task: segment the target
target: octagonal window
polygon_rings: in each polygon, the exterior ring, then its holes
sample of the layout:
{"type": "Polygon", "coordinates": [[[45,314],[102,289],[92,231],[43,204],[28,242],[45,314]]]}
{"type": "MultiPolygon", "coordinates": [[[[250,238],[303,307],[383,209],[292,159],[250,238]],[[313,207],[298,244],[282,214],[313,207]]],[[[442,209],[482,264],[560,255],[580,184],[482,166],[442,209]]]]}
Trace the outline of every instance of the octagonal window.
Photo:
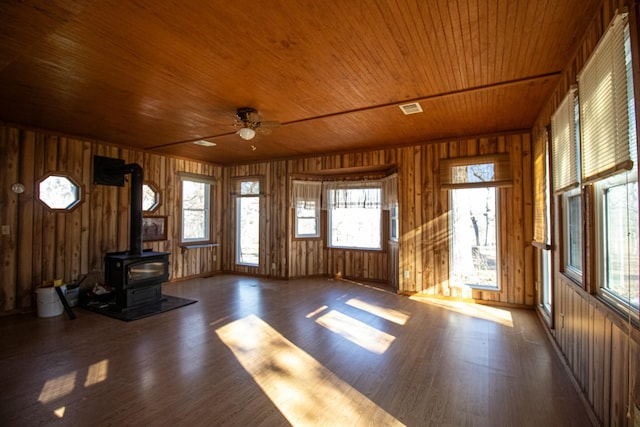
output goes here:
{"type": "Polygon", "coordinates": [[[156,210],[160,205],[160,192],[157,188],[154,183],[144,183],[143,186],[143,194],[142,207],[143,211],[148,212],[152,212],[156,210]]]}
{"type": "Polygon", "coordinates": [[[48,174],[38,182],[37,188],[38,192],[38,199],[46,206],[50,209],[55,210],[72,211],[81,201],[81,186],[75,180],[68,176],[60,174],[48,174]]]}

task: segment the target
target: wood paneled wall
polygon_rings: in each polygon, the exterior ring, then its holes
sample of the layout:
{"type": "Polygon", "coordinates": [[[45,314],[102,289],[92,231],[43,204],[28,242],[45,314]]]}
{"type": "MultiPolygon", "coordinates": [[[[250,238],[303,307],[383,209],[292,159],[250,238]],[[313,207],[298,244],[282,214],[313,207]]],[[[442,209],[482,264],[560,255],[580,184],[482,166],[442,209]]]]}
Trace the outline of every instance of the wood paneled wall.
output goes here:
{"type": "MultiPolygon", "coordinates": [[[[92,184],[92,164],[94,154],[123,159],[127,163],[138,163],[143,167],[145,180],[153,182],[162,192],[162,204],[154,214],[168,216],[168,240],[144,243],[144,248],[170,252],[170,279],[211,274],[219,270],[219,263],[213,262],[215,252],[206,248],[186,250],[183,254],[180,249],[180,181],[176,173],[182,170],[222,179],[222,168],[208,164],[171,158],[47,133],[3,125],[0,128],[0,145],[2,173],[0,177],[0,223],[10,226],[10,235],[0,235],[3,261],[0,267],[0,276],[4,279],[0,284],[0,309],[4,311],[32,306],[33,289],[44,280],[61,278],[69,284],[73,278],[95,271],[102,272],[105,252],[128,250],[129,241],[129,188],[98,186],[92,184]],[[43,206],[36,198],[35,185],[47,172],[57,172],[71,175],[82,187],[83,203],[71,212],[53,212],[43,206]],[[24,183],[26,190],[21,196],[13,193],[10,188],[16,182],[24,183]]],[[[212,228],[216,241],[221,238],[221,218],[214,214],[212,228]]],[[[214,186],[214,206],[220,205],[222,186],[214,186]]]]}
{"type": "MultiPolygon", "coordinates": [[[[632,425],[632,420],[627,419],[628,401],[630,389],[632,402],[631,415],[635,411],[640,413],[640,331],[636,325],[629,327],[624,318],[609,308],[599,299],[585,290],[599,286],[589,276],[594,270],[594,258],[588,254],[582,268],[585,273],[583,286],[574,283],[560,272],[561,251],[563,246],[558,210],[560,203],[555,203],[556,211],[551,217],[556,219],[552,229],[554,269],[552,288],[554,305],[551,334],[563,355],[568,366],[599,422],[605,426],[621,426],[632,425]]],[[[638,11],[635,2],[620,0],[604,0],[592,23],[586,30],[582,43],[563,72],[560,82],[538,117],[532,131],[534,139],[549,124],[553,113],[571,86],[577,84],[577,76],[618,10],[628,9],[630,13],[636,104],[640,93],[639,53],[637,34],[638,11]]],[[[589,253],[591,243],[595,241],[593,236],[585,235],[583,241],[585,253],[589,253]]]]}
{"type": "MultiPolygon", "coordinates": [[[[346,278],[393,283],[397,273],[397,264],[389,264],[389,259],[394,257],[397,252],[397,245],[387,242],[382,242],[387,247],[382,251],[366,251],[326,248],[323,239],[301,240],[293,239],[291,232],[289,236],[290,256],[291,260],[288,272],[291,277],[301,277],[307,275],[327,275],[332,276],[339,275],[346,278]]],[[[397,150],[375,150],[365,152],[331,155],[293,160],[287,162],[290,175],[321,173],[328,170],[337,171],[344,169],[368,167],[390,167],[397,164],[397,150]]]]}
{"type": "Polygon", "coordinates": [[[632,406],[639,406],[640,386],[640,342],[638,330],[632,326],[630,338],[627,336],[628,326],[620,316],[605,307],[594,297],[587,294],[561,274],[557,274],[555,281],[556,326],[553,335],[564,356],[566,362],[587,401],[591,406],[599,422],[606,426],[627,426],[627,420],[628,392],[632,391],[632,406]]]}
{"type": "Polygon", "coordinates": [[[281,161],[270,162],[228,167],[224,169],[223,186],[224,190],[222,210],[223,228],[222,269],[228,272],[285,278],[286,274],[288,220],[287,171],[285,162],[281,161]],[[248,177],[260,177],[262,181],[260,208],[260,240],[259,267],[253,267],[236,264],[236,198],[233,194],[235,180],[248,177]]]}
{"type": "Polygon", "coordinates": [[[533,305],[534,293],[532,281],[531,214],[532,205],[531,192],[531,139],[529,134],[515,134],[497,137],[465,140],[411,147],[399,150],[398,159],[400,210],[400,246],[399,250],[400,290],[410,292],[423,292],[428,294],[478,299],[506,303],[533,305]],[[478,291],[454,286],[449,282],[449,254],[448,191],[439,189],[439,163],[441,159],[489,154],[509,152],[514,186],[498,189],[499,247],[499,256],[501,288],[499,292],[478,291]],[[405,277],[406,270],[409,277],[405,277]]]}
{"type": "Polygon", "coordinates": [[[162,190],[162,206],[155,214],[168,216],[168,241],[147,243],[145,247],[171,252],[171,278],[176,279],[225,271],[281,278],[340,274],[346,278],[392,283],[400,292],[416,292],[529,305],[533,304],[530,234],[531,223],[530,138],[527,133],[309,158],[220,167],[34,131],[3,126],[2,147],[9,154],[3,158],[8,172],[2,179],[2,222],[12,227],[12,234],[3,237],[3,272],[9,279],[2,288],[4,310],[31,306],[33,286],[46,279],[61,277],[68,282],[75,276],[101,269],[105,252],[126,250],[128,245],[128,188],[92,186],[92,159],[95,154],[118,158],[142,164],[146,178],[162,190]],[[381,166],[398,168],[400,242],[388,244],[384,252],[327,249],[322,240],[293,240],[290,202],[290,179],[296,174],[332,171],[343,169],[381,166]],[[438,172],[440,158],[510,152],[514,186],[499,190],[501,292],[482,292],[450,286],[448,278],[449,248],[447,192],[439,189],[438,172]],[[178,170],[213,176],[220,182],[214,188],[214,240],[222,246],[214,250],[204,248],[181,251],[179,247],[180,185],[178,170]],[[232,193],[235,178],[262,176],[265,193],[261,200],[261,247],[259,268],[235,265],[235,199],[232,193]],[[84,203],[71,213],[51,213],[35,199],[35,182],[48,171],[68,172],[83,185],[84,203]],[[22,181],[28,190],[18,197],[9,190],[12,182],[22,181]]]}
{"type": "Polygon", "coordinates": [[[394,166],[398,169],[400,238],[399,244],[389,243],[385,252],[344,251],[324,248],[322,240],[293,240],[289,235],[289,277],[309,275],[333,275],[340,272],[345,276],[369,280],[382,280],[394,285],[400,292],[423,292],[435,295],[461,297],[533,306],[534,294],[532,279],[531,218],[531,143],[529,134],[516,134],[497,137],[427,144],[393,149],[308,158],[288,161],[289,174],[315,173],[343,168],[379,166],[394,166]],[[439,159],[506,152],[510,154],[514,186],[499,190],[501,292],[483,292],[451,286],[449,280],[448,192],[440,189],[438,178],[439,159]]]}

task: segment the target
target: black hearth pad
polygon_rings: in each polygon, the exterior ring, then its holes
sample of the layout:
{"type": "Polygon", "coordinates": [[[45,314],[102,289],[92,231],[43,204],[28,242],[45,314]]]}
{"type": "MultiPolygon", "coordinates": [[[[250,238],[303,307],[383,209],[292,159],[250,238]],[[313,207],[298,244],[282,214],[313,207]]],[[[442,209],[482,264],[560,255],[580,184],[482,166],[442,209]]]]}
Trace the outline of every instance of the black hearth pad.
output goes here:
{"type": "Polygon", "coordinates": [[[137,307],[122,310],[112,305],[102,306],[94,305],[90,304],[82,306],[82,308],[124,321],[131,321],[158,314],[198,302],[197,301],[168,295],[163,295],[159,302],[147,304],[137,307]]]}

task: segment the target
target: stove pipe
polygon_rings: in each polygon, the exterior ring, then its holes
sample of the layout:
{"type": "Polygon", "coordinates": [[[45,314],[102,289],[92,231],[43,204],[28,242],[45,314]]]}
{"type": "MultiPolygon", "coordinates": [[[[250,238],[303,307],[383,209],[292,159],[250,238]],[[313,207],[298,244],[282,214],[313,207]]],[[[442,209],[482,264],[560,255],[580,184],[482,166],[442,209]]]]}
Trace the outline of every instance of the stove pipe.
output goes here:
{"type": "Polygon", "coordinates": [[[132,163],[112,171],[116,173],[126,174],[131,173],[130,190],[130,240],[129,255],[142,255],[142,245],[143,213],[142,206],[143,184],[143,171],[140,165],[132,163]]]}

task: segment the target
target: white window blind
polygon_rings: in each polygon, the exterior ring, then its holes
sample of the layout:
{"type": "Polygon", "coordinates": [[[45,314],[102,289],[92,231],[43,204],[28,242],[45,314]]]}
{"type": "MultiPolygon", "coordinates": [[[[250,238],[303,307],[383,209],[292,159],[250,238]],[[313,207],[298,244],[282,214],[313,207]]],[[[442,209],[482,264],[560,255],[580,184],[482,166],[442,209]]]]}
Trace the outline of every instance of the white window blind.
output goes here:
{"type": "Polygon", "coordinates": [[[575,98],[575,89],[572,88],[562,101],[551,118],[552,136],[553,181],[553,188],[555,192],[562,192],[578,186],[579,182],[578,178],[577,163],[577,142],[575,128],[574,106],[575,98]]]}
{"type": "Polygon", "coordinates": [[[630,69],[630,52],[628,59],[626,51],[629,41],[629,35],[626,14],[616,15],[612,23],[578,76],[580,103],[580,116],[582,132],[582,183],[588,183],[612,175],[620,171],[631,169],[633,164],[630,158],[629,142],[631,137],[635,138],[635,132],[630,136],[629,111],[633,111],[629,106],[628,78],[627,73],[630,69]]]}
{"type": "Polygon", "coordinates": [[[548,132],[545,130],[536,141],[534,145],[534,174],[533,178],[534,192],[534,228],[533,243],[546,249],[549,244],[549,240],[548,208],[549,202],[547,194],[547,154],[548,132]]]}

